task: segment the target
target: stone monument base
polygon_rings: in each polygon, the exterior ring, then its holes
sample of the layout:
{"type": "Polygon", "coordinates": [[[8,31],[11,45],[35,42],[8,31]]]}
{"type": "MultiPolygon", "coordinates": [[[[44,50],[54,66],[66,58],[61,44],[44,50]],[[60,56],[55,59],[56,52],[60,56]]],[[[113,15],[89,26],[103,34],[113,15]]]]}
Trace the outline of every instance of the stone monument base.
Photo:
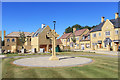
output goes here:
{"type": "Polygon", "coordinates": [[[59,58],[55,56],[52,56],[48,59],[51,60],[59,60],[59,58]]]}

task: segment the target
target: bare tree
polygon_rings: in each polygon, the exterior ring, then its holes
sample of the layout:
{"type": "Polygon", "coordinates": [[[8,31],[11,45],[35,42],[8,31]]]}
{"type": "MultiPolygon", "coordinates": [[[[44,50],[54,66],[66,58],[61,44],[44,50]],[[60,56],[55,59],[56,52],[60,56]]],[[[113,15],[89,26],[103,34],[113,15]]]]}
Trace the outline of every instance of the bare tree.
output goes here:
{"type": "Polygon", "coordinates": [[[26,38],[24,32],[19,32],[19,37],[20,35],[19,39],[21,43],[22,47],[23,50],[24,48],[24,43],[26,42],[26,38]]]}

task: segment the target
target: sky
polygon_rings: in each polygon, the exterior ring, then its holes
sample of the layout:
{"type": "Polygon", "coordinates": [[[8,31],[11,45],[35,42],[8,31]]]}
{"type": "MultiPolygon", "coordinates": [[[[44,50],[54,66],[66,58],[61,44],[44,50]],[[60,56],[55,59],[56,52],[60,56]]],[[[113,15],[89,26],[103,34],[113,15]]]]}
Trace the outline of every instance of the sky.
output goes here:
{"type": "Polygon", "coordinates": [[[115,13],[118,12],[118,3],[116,2],[3,2],[2,5],[2,30],[6,30],[6,34],[8,34],[14,31],[16,31],[16,32],[20,30],[26,32],[33,32],[37,31],[38,28],[41,28],[41,24],[44,24],[49,25],[50,28],[53,29],[53,22],[55,19],[56,23],[56,32],[61,36],[65,30],[68,26],[72,26],[76,24],[78,24],[82,26],[86,26],[86,25],[90,26],[97,25],[101,22],[101,17],[104,16],[106,21],[106,19],[114,19],[115,17],[115,13]]]}

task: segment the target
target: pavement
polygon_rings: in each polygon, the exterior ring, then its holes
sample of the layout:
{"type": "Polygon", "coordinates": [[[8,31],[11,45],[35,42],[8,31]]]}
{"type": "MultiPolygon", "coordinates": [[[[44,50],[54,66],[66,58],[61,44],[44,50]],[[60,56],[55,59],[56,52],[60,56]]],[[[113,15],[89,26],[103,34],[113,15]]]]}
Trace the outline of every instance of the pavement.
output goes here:
{"type": "Polygon", "coordinates": [[[0,55],[0,59],[1,58],[5,57],[5,55],[0,55]]]}
{"type": "Polygon", "coordinates": [[[92,62],[93,60],[89,58],[78,57],[64,56],[56,56],[59,57],[59,60],[49,60],[50,56],[46,56],[48,57],[39,57],[25,58],[16,60],[12,63],[14,64],[22,66],[37,67],[62,67],[71,66],[75,66],[79,65],[88,64],[92,62]]]}
{"type": "Polygon", "coordinates": [[[93,52],[101,54],[105,54],[112,55],[116,55],[120,54],[120,52],[118,51],[102,51],[90,50],[75,50],[73,51],[78,51],[89,52],[93,52]]]}

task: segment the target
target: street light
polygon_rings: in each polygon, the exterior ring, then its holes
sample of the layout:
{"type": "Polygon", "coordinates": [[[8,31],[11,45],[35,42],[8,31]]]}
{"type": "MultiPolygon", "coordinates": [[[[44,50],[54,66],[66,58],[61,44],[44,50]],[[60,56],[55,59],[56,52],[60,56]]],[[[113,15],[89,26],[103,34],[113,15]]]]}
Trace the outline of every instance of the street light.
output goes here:
{"type": "Polygon", "coordinates": [[[54,29],[55,31],[55,27],[56,21],[53,21],[54,25],[54,29]]]}

